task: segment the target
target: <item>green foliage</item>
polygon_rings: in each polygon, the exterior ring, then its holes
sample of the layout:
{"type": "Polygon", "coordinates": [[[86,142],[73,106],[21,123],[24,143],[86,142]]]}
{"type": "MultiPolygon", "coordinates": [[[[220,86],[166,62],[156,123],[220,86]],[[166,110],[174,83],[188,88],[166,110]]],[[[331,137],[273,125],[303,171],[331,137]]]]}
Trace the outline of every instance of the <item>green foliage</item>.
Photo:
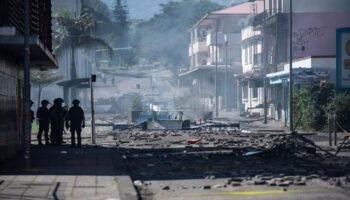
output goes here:
{"type": "Polygon", "coordinates": [[[348,93],[343,93],[338,95],[337,95],[327,107],[327,111],[330,113],[334,113],[336,114],[338,123],[346,130],[349,131],[350,129],[350,94],[348,93]]]}
{"type": "MultiPolygon", "coordinates": [[[[295,107],[293,115],[297,118],[301,117],[299,124],[301,126],[305,129],[309,129],[319,131],[324,129],[327,123],[327,107],[332,100],[335,94],[335,88],[334,84],[330,83],[320,85],[304,86],[299,89],[295,90],[293,96],[293,102],[295,107]]],[[[294,123],[298,123],[295,120],[294,123]]]]}
{"type": "Polygon", "coordinates": [[[126,34],[128,33],[130,24],[128,20],[128,10],[126,5],[124,4],[122,4],[121,0],[116,0],[113,12],[114,16],[115,24],[115,30],[117,38],[117,44],[124,45],[126,41],[123,40],[126,39],[126,34]]]}
{"type": "Polygon", "coordinates": [[[161,4],[162,10],[160,14],[156,15],[148,21],[139,24],[137,28],[133,46],[136,46],[137,55],[139,55],[139,60],[146,59],[149,63],[156,62],[161,62],[166,65],[175,67],[188,64],[188,46],[190,39],[189,35],[187,32],[188,29],[205,15],[210,12],[221,8],[221,6],[215,3],[213,3],[207,0],[183,0],[177,2],[173,1],[166,4],[161,4]]]}
{"type": "Polygon", "coordinates": [[[59,75],[58,76],[56,72],[48,71],[38,71],[40,72],[32,73],[31,76],[31,83],[33,87],[39,88],[43,88],[50,85],[59,80],[63,78],[63,77],[59,75]]]}
{"type": "Polygon", "coordinates": [[[81,0],[82,10],[88,13],[89,13],[90,18],[94,20],[96,22],[94,26],[94,35],[99,36],[97,37],[102,37],[107,40],[108,40],[112,37],[111,28],[115,25],[111,17],[111,14],[109,9],[107,5],[100,0],[81,0]]]}
{"type": "Polygon", "coordinates": [[[83,9],[79,16],[75,17],[66,9],[61,9],[57,15],[57,19],[58,29],[54,33],[54,50],[55,54],[61,54],[63,50],[71,48],[89,48],[100,47],[105,48],[110,55],[114,54],[113,53],[113,49],[109,46],[109,44],[102,39],[94,36],[92,34],[96,27],[96,21],[92,17],[89,9],[83,9]]]}

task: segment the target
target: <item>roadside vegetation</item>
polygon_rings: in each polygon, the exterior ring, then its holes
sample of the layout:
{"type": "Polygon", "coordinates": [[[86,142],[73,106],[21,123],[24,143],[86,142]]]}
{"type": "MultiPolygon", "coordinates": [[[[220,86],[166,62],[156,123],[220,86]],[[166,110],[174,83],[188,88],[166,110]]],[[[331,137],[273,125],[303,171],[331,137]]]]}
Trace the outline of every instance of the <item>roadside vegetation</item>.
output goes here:
{"type": "Polygon", "coordinates": [[[337,122],[346,130],[350,130],[350,93],[343,93],[336,96],[335,87],[333,83],[328,82],[319,84],[302,86],[294,91],[293,97],[294,107],[294,111],[293,115],[295,116],[294,125],[298,125],[298,127],[304,130],[321,131],[325,131],[328,126],[328,115],[336,114],[337,118],[337,122]]]}

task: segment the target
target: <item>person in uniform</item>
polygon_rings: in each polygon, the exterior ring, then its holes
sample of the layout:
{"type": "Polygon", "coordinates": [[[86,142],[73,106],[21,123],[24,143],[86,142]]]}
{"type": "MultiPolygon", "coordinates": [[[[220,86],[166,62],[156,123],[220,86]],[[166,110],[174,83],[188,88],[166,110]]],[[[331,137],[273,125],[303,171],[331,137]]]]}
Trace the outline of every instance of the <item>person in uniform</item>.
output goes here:
{"type": "Polygon", "coordinates": [[[62,143],[62,137],[64,129],[64,121],[66,116],[66,112],[64,110],[62,106],[63,101],[64,102],[62,98],[56,98],[53,105],[49,110],[50,114],[51,130],[51,143],[55,145],[61,145],[62,143]]]}
{"type": "Polygon", "coordinates": [[[42,106],[38,108],[36,115],[36,116],[39,121],[39,131],[37,136],[38,142],[38,144],[42,146],[43,145],[41,140],[42,136],[43,131],[44,132],[45,142],[46,145],[50,145],[48,133],[49,132],[50,114],[49,110],[47,107],[49,103],[49,101],[47,100],[42,100],[41,103],[42,106]]]}
{"type": "MultiPolygon", "coordinates": [[[[31,111],[31,124],[32,124],[35,118],[34,116],[34,112],[31,108],[30,113],[31,111]]],[[[31,99],[30,102],[30,107],[32,107],[34,103],[31,99]]]]}
{"type": "Polygon", "coordinates": [[[72,101],[73,106],[69,109],[68,114],[66,120],[66,128],[69,129],[70,127],[71,137],[71,146],[74,147],[75,147],[76,143],[75,142],[75,132],[77,136],[77,146],[80,147],[81,147],[81,136],[82,128],[86,127],[85,126],[85,118],[83,109],[79,106],[80,102],[80,101],[76,99],[72,101]]]}

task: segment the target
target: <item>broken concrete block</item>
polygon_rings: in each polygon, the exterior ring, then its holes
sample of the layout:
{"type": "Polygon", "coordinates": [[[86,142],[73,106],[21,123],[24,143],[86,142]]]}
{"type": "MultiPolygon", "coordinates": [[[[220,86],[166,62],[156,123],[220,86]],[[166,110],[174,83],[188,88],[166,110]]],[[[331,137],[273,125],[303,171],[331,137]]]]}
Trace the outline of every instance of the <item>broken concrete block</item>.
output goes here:
{"type": "Polygon", "coordinates": [[[236,187],[237,187],[242,185],[241,182],[231,182],[231,186],[236,187]]]}
{"type": "Polygon", "coordinates": [[[266,182],[269,186],[276,186],[277,185],[275,180],[270,180],[266,182]]]}
{"type": "Polygon", "coordinates": [[[170,186],[165,186],[161,189],[164,190],[170,190],[170,186]]]}
{"type": "Polygon", "coordinates": [[[263,185],[267,182],[266,181],[259,179],[258,180],[254,180],[254,184],[257,185],[263,185]]]}
{"type": "Polygon", "coordinates": [[[295,180],[294,185],[303,186],[301,185],[306,185],[306,181],[300,180],[301,181],[296,181],[295,180]]]}
{"type": "Polygon", "coordinates": [[[211,187],[210,185],[206,185],[202,187],[204,188],[203,189],[207,190],[212,188],[211,187]]]}
{"type": "Polygon", "coordinates": [[[292,183],[289,181],[284,181],[280,182],[277,182],[277,186],[279,186],[286,187],[290,185],[292,183]]]}
{"type": "Polygon", "coordinates": [[[135,186],[142,186],[142,181],[138,180],[135,180],[134,183],[135,186]]]}

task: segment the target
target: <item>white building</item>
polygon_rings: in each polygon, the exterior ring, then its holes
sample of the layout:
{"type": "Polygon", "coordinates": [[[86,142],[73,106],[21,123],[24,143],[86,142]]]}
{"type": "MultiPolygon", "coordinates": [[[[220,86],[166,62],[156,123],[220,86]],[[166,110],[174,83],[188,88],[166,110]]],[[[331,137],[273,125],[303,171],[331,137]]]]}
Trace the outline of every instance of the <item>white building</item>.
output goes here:
{"type": "Polygon", "coordinates": [[[218,68],[217,81],[217,90],[218,100],[217,104],[220,110],[229,110],[237,107],[238,96],[241,94],[237,92],[237,85],[233,78],[235,74],[241,74],[242,70],[241,59],[241,27],[245,22],[246,17],[262,11],[262,2],[257,3],[253,2],[247,2],[238,4],[216,11],[207,14],[193,26],[189,30],[191,41],[189,47],[190,66],[188,71],[180,74],[180,79],[184,82],[182,86],[191,86],[193,90],[197,91],[200,98],[199,104],[202,110],[213,111],[215,106],[215,69],[218,68]]]}

